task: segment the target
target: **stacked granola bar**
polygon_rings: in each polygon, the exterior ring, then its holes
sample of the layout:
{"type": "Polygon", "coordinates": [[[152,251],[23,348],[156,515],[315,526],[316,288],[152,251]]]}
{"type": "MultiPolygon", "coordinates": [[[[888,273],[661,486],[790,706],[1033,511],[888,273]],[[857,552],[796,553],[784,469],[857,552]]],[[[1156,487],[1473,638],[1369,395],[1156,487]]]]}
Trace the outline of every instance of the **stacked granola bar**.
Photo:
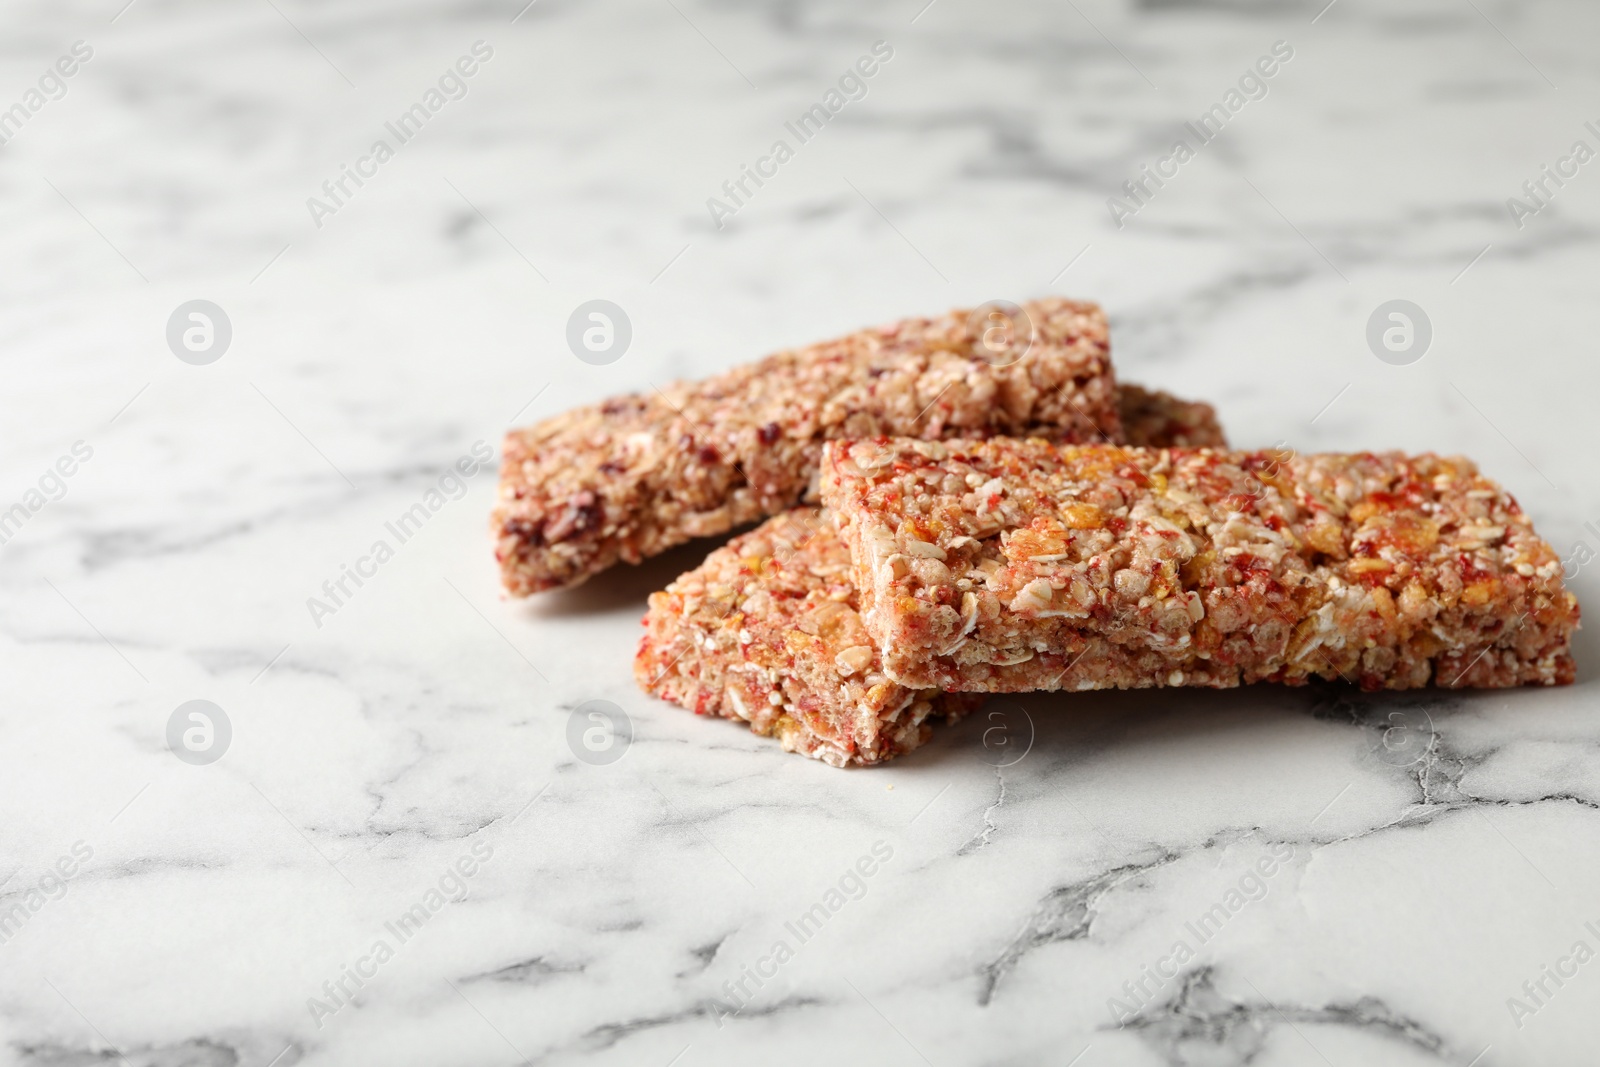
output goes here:
{"type": "Polygon", "coordinates": [[[773,356],[700,382],[684,382],[574,410],[506,436],[493,532],[504,587],[515,596],[579,583],[620,561],[634,563],[697,537],[713,536],[794,506],[808,499],[825,439],[890,435],[927,439],[1019,434],[1074,441],[1122,438],[1104,314],[1095,304],[1050,298],[1023,305],[1005,321],[999,341],[989,318],[962,310],[937,318],[908,320],[773,356]]]}
{"type": "Polygon", "coordinates": [[[641,688],[704,715],[734,719],[796,751],[836,766],[878,764],[925,743],[935,722],[971,711],[987,693],[1342,680],[1370,689],[1570,684],[1578,604],[1561,585],[1561,562],[1509,495],[1462,458],[1386,453],[1230,452],[1211,407],[1114,381],[1104,316],[1095,305],[1050,298],[997,314],[992,307],[903,322],[777,355],[702,382],[680,383],[577,410],[508,435],[493,529],[504,585],[514,596],[581,582],[601,570],[766,518],[651,598],[634,667],[641,688]]]}
{"type": "Polygon", "coordinates": [[[1301,456],[1284,453],[1057,445],[1033,439],[931,442],[880,439],[832,444],[824,455],[823,496],[851,553],[863,624],[880,653],[886,675],[906,685],[993,692],[1190,685],[1222,687],[1263,680],[1301,684],[1310,678],[1343,679],[1368,689],[1569,684],[1575,677],[1569,642],[1578,620],[1577,600],[1561,586],[1561,562],[1511,497],[1464,459],[1399,453],[1301,456]]]}

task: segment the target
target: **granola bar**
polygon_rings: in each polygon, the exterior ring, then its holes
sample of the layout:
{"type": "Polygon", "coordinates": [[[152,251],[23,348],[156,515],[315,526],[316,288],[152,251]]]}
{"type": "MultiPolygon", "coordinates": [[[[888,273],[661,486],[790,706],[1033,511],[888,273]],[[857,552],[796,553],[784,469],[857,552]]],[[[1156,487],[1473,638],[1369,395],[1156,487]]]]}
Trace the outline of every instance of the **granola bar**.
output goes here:
{"type": "Polygon", "coordinates": [[[776,737],[784,748],[837,766],[878,763],[923,744],[931,734],[931,719],[955,718],[981,702],[982,696],[906,688],[885,677],[857,613],[849,553],[817,507],[800,507],[779,515],[712,552],[702,565],[651,596],[644,635],[635,660],[635,677],[643,689],[698,713],[745,720],[756,734],[776,737]]]}
{"type": "Polygon", "coordinates": [[[863,622],[881,652],[885,673],[905,686],[971,691],[1070,690],[1180,685],[1226,687],[1249,682],[1344,678],[1367,689],[1570,684],[1575,678],[1569,640],[1578,623],[1577,599],[1561,585],[1561,562],[1511,496],[1462,458],[1391,453],[1335,455],[1055,445],[1041,440],[920,441],[830,442],[823,459],[822,492],[853,558],[863,622]]]}
{"type": "Polygon", "coordinates": [[[1160,448],[1227,448],[1227,437],[1222,436],[1222,424],[1216,418],[1216,407],[1194,400],[1180,400],[1169,393],[1124,382],[1117,385],[1117,409],[1122,415],[1122,443],[1160,448]]]}
{"type": "MultiPolygon", "coordinates": [[[[635,665],[635,677],[644,690],[697,712],[747,721],[757,734],[777,737],[784,747],[837,766],[874,764],[911,750],[929,739],[934,721],[955,719],[981,702],[982,696],[904,687],[888,678],[860,619],[849,554],[829,518],[816,507],[803,507],[781,514],[711,553],[706,562],[651,597],[635,665]]],[[[1136,440],[1159,444],[1175,438],[1224,441],[1211,407],[1125,384],[1117,388],[1126,428],[1136,440]]]]}
{"type": "Polygon", "coordinates": [[[1152,447],[1186,447],[1227,448],[1227,442],[1214,408],[1208,403],[1183,400],[1163,391],[1146,389],[1133,383],[1119,383],[1117,393],[1124,443],[1152,447]]]}
{"type": "Polygon", "coordinates": [[[892,434],[924,438],[1026,433],[1062,440],[1122,439],[1104,316],[1094,304],[1052,298],[1024,305],[1009,327],[959,310],[935,319],[912,319],[780,354],[700,382],[684,382],[587,406],[507,434],[492,530],[504,585],[513,596],[580,582],[619,561],[636,562],[693,538],[721,533],[815,497],[815,472],[824,439],[892,434]]]}

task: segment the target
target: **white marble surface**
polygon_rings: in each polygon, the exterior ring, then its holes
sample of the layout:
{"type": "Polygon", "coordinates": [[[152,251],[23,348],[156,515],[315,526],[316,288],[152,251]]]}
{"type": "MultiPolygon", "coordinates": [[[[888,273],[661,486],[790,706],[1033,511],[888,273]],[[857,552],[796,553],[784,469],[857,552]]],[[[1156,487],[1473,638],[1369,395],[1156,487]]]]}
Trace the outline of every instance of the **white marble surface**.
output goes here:
{"type": "MultiPolygon", "coordinates": [[[[94,55],[0,150],[3,510],[80,440],[93,454],[0,550],[1,911],[14,917],[0,949],[0,1058],[22,1064],[1053,1064],[1576,1064],[1592,1062],[1600,962],[1585,962],[1528,1015],[1507,1006],[1582,941],[1600,950],[1600,735],[1593,630],[1580,641],[1580,683],[1572,690],[1369,698],[1329,689],[1024,697],[1036,734],[1026,758],[997,770],[976,717],[889,769],[844,774],[638,694],[628,669],[645,595],[697,561],[704,545],[528,604],[500,600],[484,529],[493,475],[481,473],[319,628],[306,605],[479,440],[494,444],[508,423],[876,322],[971,302],[1066,291],[1105,303],[1123,376],[1215,400],[1240,445],[1465,450],[1511,487],[1564,556],[1600,516],[1594,471],[1600,163],[1589,163],[1519,230],[1504,202],[1599,119],[1592,4],[1498,0],[1339,1],[1161,0],[984,5],[958,0],[815,4],[629,0],[504,0],[135,0],[30,1],[0,13],[0,110],[81,39],[94,55]],[[880,39],[895,50],[867,88],[718,231],[704,203],[880,39]],[[1119,230],[1105,201],[1281,39],[1295,54],[1219,136],[1119,230]],[[319,230],[305,203],[481,39],[494,57],[319,230]],[[581,364],[562,340],[571,309],[598,296],[627,309],[635,340],[616,364],[581,364]],[[172,309],[196,297],[217,302],[233,322],[232,347],[208,367],[180,363],[163,338],[172,309]],[[1390,367],[1367,350],[1367,315],[1393,297],[1425,307],[1435,339],[1419,363],[1390,367]],[[570,711],[595,698],[626,708],[635,741],[608,767],[578,761],[565,740],[570,711]],[[194,767],[167,749],[168,716],[194,698],[224,708],[233,737],[220,761],[194,767]],[[890,855],[803,945],[787,928],[877,846],[890,855]],[[1107,1006],[1184,939],[1193,952],[1122,1027],[1107,1006]],[[713,1005],[782,939],[795,951],[728,1020],[713,1005]],[[373,973],[350,1004],[323,1015],[324,985],[358,965],[373,973]],[[386,925],[419,902],[430,919],[402,945],[386,925]],[[1227,920],[1203,944],[1188,926],[1220,902],[1227,920]],[[362,963],[381,938],[394,958],[362,963]]],[[[1600,562],[1574,580],[1589,599],[1600,562]]]]}

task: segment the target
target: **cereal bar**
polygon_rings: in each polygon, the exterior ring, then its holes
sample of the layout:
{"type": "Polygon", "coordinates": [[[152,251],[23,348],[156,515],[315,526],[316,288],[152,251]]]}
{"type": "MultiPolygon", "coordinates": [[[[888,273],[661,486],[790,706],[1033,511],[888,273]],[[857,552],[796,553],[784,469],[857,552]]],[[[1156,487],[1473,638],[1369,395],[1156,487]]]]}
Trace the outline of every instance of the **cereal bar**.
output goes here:
{"type": "Polygon", "coordinates": [[[1368,689],[1568,684],[1575,679],[1569,640],[1579,621],[1576,600],[1561,584],[1561,562],[1511,496],[1462,458],[1386,453],[1335,455],[1057,445],[1040,440],[928,441],[881,440],[830,442],[823,459],[822,494],[852,555],[863,623],[880,651],[885,673],[905,686],[970,691],[1070,690],[1181,685],[1224,687],[1260,680],[1301,684],[1313,677],[1347,680],[1368,689]]]}
{"type": "Polygon", "coordinates": [[[1122,442],[1132,445],[1160,447],[1227,448],[1227,442],[1213,407],[1207,403],[1182,400],[1166,392],[1146,389],[1131,383],[1122,383],[1116,387],[1123,434],[1122,442]]]}
{"type": "Polygon", "coordinates": [[[930,719],[957,717],[983,699],[976,694],[943,694],[935,689],[908,689],[885,677],[858,615],[848,553],[817,507],[800,507],[779,515],[712,552],[704,563],[651,596],[645,634],[635,660],[635,677],[643,689],[704,715],[744,719],[758,735],[776,736],[784,748],[839,766],[877,763],[919,746],[931,735],[930,719]]]}
{"type": "Polygon", "coordinates": [[[581,408],[507,435],[492,530],[505,588],[515,596],[580,582],[619,561],[636,562],[693,538],[717,534],[815,498],[815,472],[824,439],[892,434],[922,438],[1030,434],[1061,440],[1122,440],[1104,314],[1093,304],[1048,298],[1007,313],[952,312],[939,318],[908,320],[776,355],[700,382],[686,382],[581,408]]]}
{"type": "MultiPolygon", "coordinates": [[[[906,688],[885,677],[878,654],[861,623],[848,552],[829,518],[814,507],[801,507],[782,514],[712,552],[704,563],[651,597],[634,675],[643,689],[702,714],[745,720],[757,734],[777,737],[784,747],[838,766],[877,763],[916,747],[929,738],[933,721],[956,718],[982,700],[982,696],[906,688]]],[[[1118,389],[1125,426],[1139,443],[1198,439],[1225,444],[1211,407],[1125,384],[1118,389]]]]}

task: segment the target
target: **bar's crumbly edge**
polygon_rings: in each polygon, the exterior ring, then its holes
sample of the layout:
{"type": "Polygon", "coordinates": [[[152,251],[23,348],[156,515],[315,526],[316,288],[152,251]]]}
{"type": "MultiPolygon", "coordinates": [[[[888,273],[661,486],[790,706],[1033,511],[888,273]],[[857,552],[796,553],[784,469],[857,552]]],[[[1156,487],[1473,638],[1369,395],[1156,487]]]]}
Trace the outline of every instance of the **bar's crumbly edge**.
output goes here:
{"type": "Polygon", "coordinates": [[[700,382],[685,382],[576,409],[506,435],[492,531],[504,587],[514,597],[578,583],[619,562],[634,563],[696,537],[716,535],[808,500],[825,437],[900,434],[930,438],[1024,432],[1071,440],[1122,439],[1104,312],[1091,303],[1052,298],[1024,305],[1036,335],[1030,351],[1015,362],[997,364],[978,349],[979,335],[963,310],[930,319],[910,319],[768,357],[700,382]]]}
{"type": "Polygon", "coordinates": [[[1185,400],[1161,390],[1149,389],[1137,384],[1119,382],[1117,386],[1118,405],[1122,427],[1121,441],[1129,445],[1153,447],[1173,447],[1227,449],[1228,443],[1214,407],[1206,402],[1185,400]]]}
{"type": "Polygon", "coordinates": [[[905,688],[884,676],[856,610],[847,553],[818,508],[800,507],[775,517],[712,552],[704,563],[651,596],[634,669],[640,688],[701,714],[743,720],[759,735],[776,737],[784,748],[837,766],[875,764],[916,748],[930,737],[933,718],[954,719],[981,702],[982,697],[905,688]]]}
{"type": "Polygon", "coordinates": [[[1511,496],[1462,458],[1362,453],[1345,456],[1068,446],[1013,440],[925,442],[883,440],[831,443],[824,458],[823,493],[852,555],[864,619],[889,676],[910,685],[989,692],[1178,685],[1230,686],[1258,680],[1302,684],[1313,676],[1351,681],[1366,688],[1477,687],[1570,683],[1574,675],[1569,639],[1579,620],[1575,597],[1561,586],[1561,562],[1511,496]]]}

